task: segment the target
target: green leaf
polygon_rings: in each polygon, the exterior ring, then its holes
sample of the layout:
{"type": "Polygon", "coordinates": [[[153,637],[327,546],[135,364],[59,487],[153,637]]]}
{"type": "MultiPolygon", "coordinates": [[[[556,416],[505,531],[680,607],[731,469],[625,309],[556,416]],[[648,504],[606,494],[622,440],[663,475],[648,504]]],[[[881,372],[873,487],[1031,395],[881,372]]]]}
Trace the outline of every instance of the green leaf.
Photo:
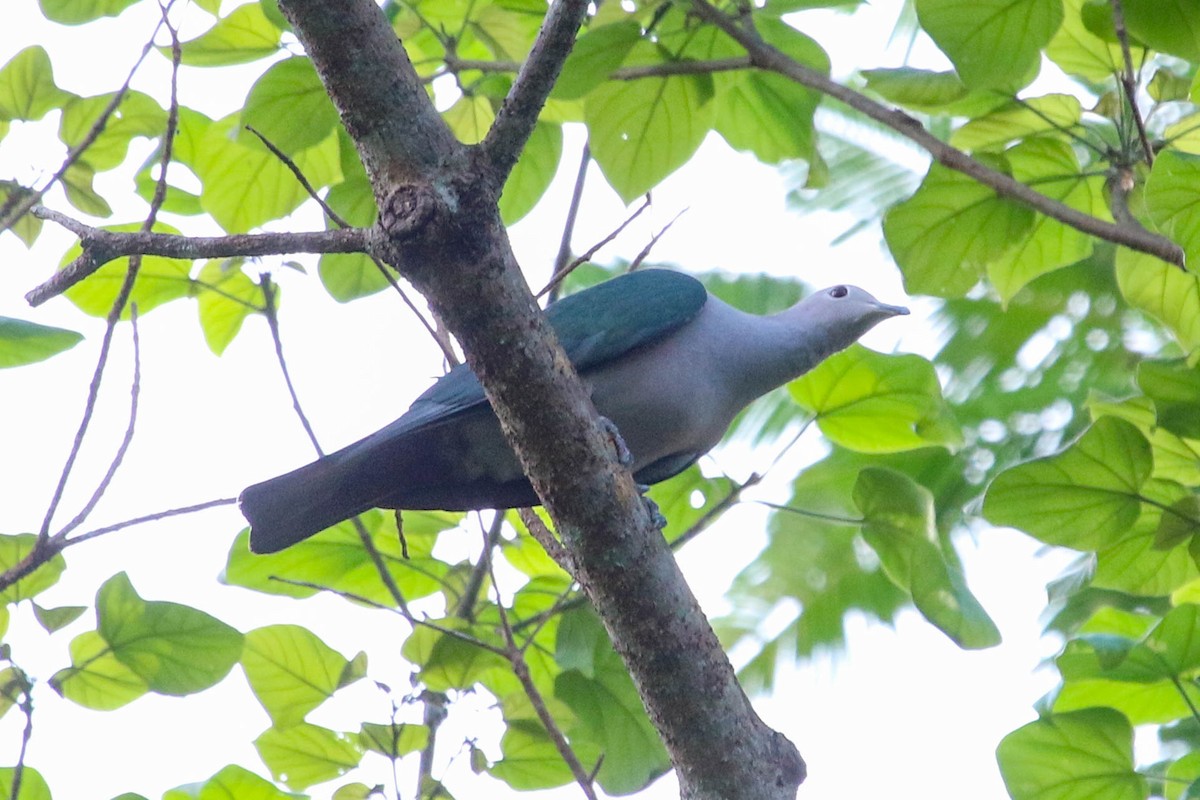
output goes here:
{"type": "Polygon", "coordinates": [[[1070,713],[1050,715],[1022,727],[1004,737],[997,749],[997,758],[1006,787],[1013,800],[1078,800],[1103,797],[1107,800],[1142,800],[1147,794],[1146,780],[1135,771],[1133,761],[1133,732],[1128,720],[1110,708],[1093,708],[1070,713]]]}
{"type": "Polygon", "coordinates": [[[462,95],[451,107],[442,113],[443,118],[449,128],[462,143],[471,145],[479,143],[487,133],[496,115],[488,98],[480,95],[462,95]]]}
{"type": "Polygon", "coordinates": [[[365,655],[361,654],[352,662],[328,646],[309,630],[295,625],[272,625],[246,633],[241,663],[252,690],[271,718],[274,727],[284,729],[301,722],[308,713],[334,694],[338,690],[365,675],[365,655]]]}
{"type": "Polygon", "coordinates": [[[929,491],[898,472],[880,468],[870,468],[862,471],[854,487],[854,500],[864,517],[862,536],[878,555],[885,572],[897,586],[910,593],[917,608],[927,619],[963,648],[976,649],[994,646],[1000,642],[999,631],[982,607],[967,588],[959,566],[947,561],[939,547],[935,524],[933,498],[929,491]]]}
{"type": "Polygon", "coordinates": [[[506,225],[512,225],[531,211],[544,194],[556,174],[562,153],[562,126],[539,121],[535,127],[520,157],[505,184],[499,203],[501,216],[506,225]]]}
{"type": "Polygon", "coordinates": [[[1148,313],[1162,322],[1176,338],[1186,353],[1191,354],[1200,349],[1200,275],[1185,271],[1151,256],[1120,247],[1116,253],[1116,273],[1120,291],[1130,305],[1148,313]]]}
{"type": "Polygon", "coordinates": [[[0,768],[0,794],[12,800],[51,800],[51,792],[45,780],[37,770],[29,766],[23,768],[19,793],[14,796],[12,791],[15,774],[14,768],[0,768]]]}
{"type": "Polygon", "coordinates": [[[1130,33],[1151,48],[1192,61],[1200,60],[1200,17],[1194,4],[1185,0],[1123,0],[1122,4],[1126,24],[1130,33]]]}
{"type": "MultiPolygon", "coordinates": [[[[579,719],[587,738],[597,745],[604,758],[597,776],[600,785],[608,794],[626,794],[639,790],[671,767],[666,751],[648,718],[632,681],[622,661],[612,648],[606,633],[598,625],[593,628],[593,668],[591,677],[574,670],[561,672],[555,682],[555,696],[569,705],[579,719]]],[[[570,613],[592,613],[577,610],[570,613]]]]}
{"type": "MultiPolygon", "coordinates": [[[[27,247],[31,247],[40,234],[43,226],[42,221],[31,214],[25,213],[12,222],[10,229],[27,247]]],[[[0,180],[0,207],[14,209],[25,201],[33,192],[29,189],[13,181],[0,180]]],[[[8,123],[0,119],[0,140],[7,133],[8,123]]]]}
{"type": "Polygon", "coordinates": [[[79,210],[87,214],[98,217],[108,217],[113,213],[107,201],[94,189],[95,169],[85,161],[78,161],[66,169],[62,179],[62,186],[70,203],[79,210]]]}
{"type": "MultiPolygon", "coordinates": [[[[248,529],[239,534],[231,549],[222,581],[267,593],[296,597],[309,597],[319,590],[277,580],[284,578],[362,597],[373,602],[390,605],[394,602],[352,523],[344,522],[281,552],[267,555],[251,555],[248,545],[248,529]]],[[[438,512],[405,512],[405,535],[411,558],[403,558],[393,515],[373,510],[360,516],[379,552],[405,598],[410,602],[438,591],[449,566],[428,555],[438,531],[455,526],[461,516],[438,512]]]]}
{"type": "MultiPolygon", "coordinates": [[[[240,330],[244,321],[250,314],[258,311],[264,301],[262,289],[241,270],[242,259],[220,261],[214,260],[205,263],[195,281],[199,318],[206,343],[214,354],[221,355],[240,330]]],[[[280,291],[276,288],[276,303],[280,291]]]]}
{"type": "MultiPolygon", "coordinates": [[[[35,570],[0,593],[0,604],[14,604],[33,597],[56,584],[66,567],[65,560],[59,551],[35,570]]],[[[13,568],[32,552],[37,542],[37,536],[33,534],[18,534],[14,535],[0,535],[0,572],[13,568]]]]}
{"type": "Polygon", "coordinates": [[[1046,56],[1069,75],[1094,83],[1109,80],[1123,69],[1123,58],[1120,47],[1114,43],[1110,43],[1090,31],[1083,22],[1082,10],[1087,0],[1063,0],[1064,16],[1062,25],[1045,49],[1046,56]]]}
{"type": "Polygon", "coordinates": [[[424,725],[401,723],[383,724],[364,722],[359,733],[359,740],[364,749],[378,753],[394,760],[401,758],[407,754],[425,749],[429,741],[429,728],[424,725]]]}
{"type": "Polygon", "coordinates": [[[236,8],[227,16],[218,20],[215,25],[199,37],[183,43],[182,50],[182,63],[191,66],[220,66],[245,63],[274,55],[280,48],[280,29],[271,23],[258,3],[250,3],[236,8]]]}
{"type": "Polygon", "coordinates": [[[960,173],[935,164],[930,169],[919,189],[909,199],[894,206],[886,213],[883,223],[885,239],[904,276],[908,293],[953,297],[962,296],[977,283],[984,268],[1024,239],[1034,222],[1034,212],[1028,208],[997,196],[993,190],[960,173]]]}
{"type": "Polygon", "coordinates": [[[264,778],[238,765],[228,765],[211,777],[199,789],[196,800],[264,800],[301,800],[294,794],[286,793],[264,778]]]}
{"type": "Polygon", "coordinates": [[[1144,196],[1146,209],[1155,225],[1166,235],[1174,240],[1184,249],[1188,262],[1194,265],[1200,261],[1200,205],[1197,201],[1195,186],[1200,177],[1200,156],[1167,149],[1157,158],[1146,180],[1144,196]]]}
{"type": "Polygon", "coordinates": [[[875,352],[856,344],[828,359],[788,386],[792,396],[803,408],[815,414],[822,432],[831,440],[845,447],[862,452],[881,453],[897,452],[932,445],[954,446],[960,443],[960,433],[942,396],[938,379],[931,363],[915,354],[887,355],[875,352]]]}
{"type": "Polygon", "coordinates": [[[508,722],[500,744],[503,757],[487,770],[491,775],[519,791],[532,791],[562,786],[573,781],[573,776],[556,747],[538,721],[514,720],[508,722]]]}
{"type": "MultiPolygon", "coordinates": [[[[1029,282],[1042,275],[1085,259],[1092,254],[1094,239],[1076,229],[1042,215],[1037,215],[1029,236],[1018,245],[987,266],[988,277],[1006,304],[1029,282]]],[[[1037,138],[1019,144],[1006,152],[1016,179],[1026,184],[1036,186],[1039,192],[1071,207],[1102,218],[1107,215],[1101,179],[1081,176],[1078,163],[1070,144],[1055,139],[1037,138]]]]}
{"type": "MultiPolygon", "coordinates": [[[[1082,114],[1080,101],[1072,95],[1051,94],[1009,104],[986,115],[973,119],[955,131],[950,138],[951,144],[965,150],[977,151],[1001,149],[1006,144],[1041,134],[1061,134],[1074,128],[1079,124],[1082,114]]],[[[1066,177],[1075,175],[1077,169],[1059,176],[1066,177]]]]}
{"type": "MultiPolygon", "coordinates": [[[[400,651],[408,661],[420,666],[420,679],[426,687],[434,691],[445,691],[449,689],[469,689],[489,671],[498,668],[507,670],[512,666],[508,660],[497,653],[462,638],[424,627],[413,629],[400,651]]],[[[441,627],[457,631],[471,638],[496,646],[499,642],[494,629],[490,630],[481,625],[472,626],[454,618],[440,621],[441,627]]]]}
{"type": "Polygon", "coordinates": [[[207,614],[191,607],[169,602],[148,602],[139,597],[124,572],[107,580],[98,592],[96,604],[99,632],[117,659],[145,681],[153,692],[170,695],[186,695],[208,688],[223,679],[242,654],[243,638],[241,633],[207,614]]]}
{"type": "MultiPolygon", "coordinates": [[[[377,265],[366,254],[323,254],[319,261],[318,273],[323,285],[332,297],[339,302],[345,302],[370,295],[386,289],[389,284],[377,265]]],[[[331,207],[350,224],[362,227],[370,227],[375,221],[377,214],[376,204],[369,182],[364,175],[342,181],[331,188],[326,198],[331,207]]]]}
{"type": "Polygon", "coordinates": [[[635,20],[630,19],[612,24],[591,28],[579,38],[563,66],[561,74],[551,93],[551,98],[563,100],[579,99],[608,79],[609,75],[620,66],[631,49],[641,39],[641,27],[635,20]]]}
{"type": "Polygon", "coordinates": [[[1156,424],[1181,437],[1200,439],[1200,368],[1190,366],[1182,359],[1167,361],[1143,361],[1138,364],[1137,379],[1138,385],[1154,404],[1156,424]]]}
{"type": "Polygon", "coordinates": [[[868,89],[888,101],[912,109],[925,112],[937,112],[968,97],[970,91],[955,72],[939,72],[909,67],[862,70],[868,89]]]}
{"type": "Polygon", "coordinates": [[[987,490],[983,510],[988,521],[996,525],[1016,527],[1047,543],[1082,550],[1095,550],[1117,542],[1137,520],[1142,506],[1142,486],[1149,477],[1153,465],[1149,443],[1138,429],[1124,420],[1107,416],[1100,419],[1077,440],[1058,454],[1024,463],[1001,473],[987,490]]]}
{"type": "MultiPolygon", "coordinates": [[[[137,304],[139,316],[162,304],[188,295],[192,285],[189,273],[191,262],[154,256],[144,256],[128,303],[122,314],[122,319],[129,319],[130,305],[137,304]]],[[[104,317],[109,314],[129,271],[129,258],[120,258],[102,266],[85,280],[73,286],[65,292],[65,296],[83,312],[96,317],[104,317]]],[[[138,222],[105,228],[119,232],[134,232],[142,230],[138,222]]],[[[77,243],[67,252],[62,261],[63,266],[75,259],[82,251],[77,243]]],[[[159,232],[178,234],[177,230],[160,223],[154,227],[159,232]]]]}
{"type": "Polygon", "coordinates": [[[349,736],[307,723],[302,723],[283,730],[272,727],[259,736],[254,742],[259,755],[277,780],[296,790],[302,790],[314,784],[333,779],[358,766],[362,753],[361,747],[349,736]]]}
{"type": "Polygon", "coordinates": [[[331,134],[338,122],[338,115],[308,57],[293,57],[275,63],[255,82],[248,95],[242,113],[242,124],[252,127],[283,152],[292,155],[322,142],[331,134]]]}
{"type": "Polygon", "coordinates": [[[83,335],[74,331],[41,325],[33,322],[5,317],[0,317],[0,368],[16,367],[38,362],[71,348],[83,339],[83,335]]]}
{"type": "MultiPolygon", "coordinates": [[[[734,149],[751,152],[762,162],[776,164],[789,159],[806,159],[812,156],[814,144],[813,117],[822,96],[783,76],[764,71],[741,70],[717,73],[714,78],[717,95],[716,129],[734,149]]],[[[828,56],[818,43],[782,21],[765,17],[757,20],[756,27],[766,41],[800,63],[826,75],[830,68],[828,56]]]]}
{"type": "MultiPolygon", "coordinates": [[[[609,183],[626,203],[632,202],[688,161],[712,126],[716,112],[716,104],[712,103],[713,83],[709,75],[678,75],[601,84],[585,98],[584,113],[593,155],[609,183]]],[[[629,64],[640,65],[663,63],[663,57],[654,45],[639,42],[631,52],[629,64]]]]}
{"type": "Polygon", "coordinates": [[[1063,19],[1062,0],[977,0],[968,4],[956,0],[916,0],[915,5],[921,26],[950,58],[964,83],[973,88],[997,89],[1012,92],[1024,86],[1036,75],[1041,51],[1058,29],[1063,19]]]}
{"type": "MultiPolygon", "coordinates": [[[[244,143],[227,138],[227,134],[234,122],[232,117],[210,124],[199,143],[192,166],[203,184],[200,204],[228,232],[244,232],[290,213],[310,197],[290,169],[259,142],[244,143]]],[[[332,134],[319,144],[296,153],[293,157],[295,165],[316,189],[339,182],[342,178],[337,135],[332,134]]]]}
{"type": "Polygon", "coordinates": [[[75,637],[70,644],[71,666],[60,670],[51,677],[50,684],[60,695],[86,708],[97,710],[112,710],[125,705],[150,690],[148,682],[119,660],[103,637],[97,631],[89,631],[75,637]]]}
{"type": "Polygon", "coordinates": [[[109,16],[116,16],[138,0],[39,0],[40,9],[47,19],[61,24],[74,25],[109,16]]]}
{"type": "Polygon", "coordinates": [[[75,621],[87,610],[87,606],[66,606],[51,608],[44,608],[35,603],[32,604],[35,617],[40,625],[49,633],[53,633],[65,627],[75,621]]]}
{"type": "Polygon", "coordinates": [[[39,120],[50,110],[64,106],[74,95],[58,88],[54,81],[51,60],[44,48],[35,45],[22,50],[0,69],[0,120],[39,120]]]}

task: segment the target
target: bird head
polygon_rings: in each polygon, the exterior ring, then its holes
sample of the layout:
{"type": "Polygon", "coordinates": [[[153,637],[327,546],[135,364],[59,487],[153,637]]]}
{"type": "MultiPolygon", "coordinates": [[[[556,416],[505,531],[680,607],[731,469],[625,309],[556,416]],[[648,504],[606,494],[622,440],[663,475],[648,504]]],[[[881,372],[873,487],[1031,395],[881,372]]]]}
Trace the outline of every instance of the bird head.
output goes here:
{"type": "Polygon", "coordinates": [[[881,321],[896,316],[910,314],[907,307],[883,303],[866,291],[853,285],[836,285],[816,292],[804,299],[793,310],[806,327],[820,331],[830,353],[838,351],[850,345],[881,321]]]}

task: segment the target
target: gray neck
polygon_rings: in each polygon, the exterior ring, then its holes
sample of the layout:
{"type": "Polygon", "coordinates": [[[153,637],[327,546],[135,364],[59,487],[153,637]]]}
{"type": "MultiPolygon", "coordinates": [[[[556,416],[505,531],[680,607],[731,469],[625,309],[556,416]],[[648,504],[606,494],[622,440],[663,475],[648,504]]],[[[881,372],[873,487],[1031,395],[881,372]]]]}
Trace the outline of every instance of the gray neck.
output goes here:
{"type": "Polygon", "coordinates": [[[811,316],[798,313],[798,306],[768,317],[744,313],[710,297],[709,303],[718,302],[722,331],[718,342],[727,382],[744,402],[748,402],[802,375],[838,348],[832,347],[821,326],[814,325],[811,316]]]}

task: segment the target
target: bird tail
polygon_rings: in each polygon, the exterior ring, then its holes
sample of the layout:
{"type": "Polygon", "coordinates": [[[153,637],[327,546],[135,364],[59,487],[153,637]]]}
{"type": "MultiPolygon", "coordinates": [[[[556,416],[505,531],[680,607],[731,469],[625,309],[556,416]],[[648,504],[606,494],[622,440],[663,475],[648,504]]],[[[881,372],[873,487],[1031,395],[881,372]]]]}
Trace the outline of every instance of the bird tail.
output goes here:
{"type": "Polygon", "coordinates": [[[365,492],[357,492],[342,479],[344,469],[334,454],[282,475],[246,488],[239,497],[239,506],[250,524],[250,550],[260,554],[276,552],[299,542],[328,527],[365,511],[373,506],[372,498],[354,496],[365,492]]]}

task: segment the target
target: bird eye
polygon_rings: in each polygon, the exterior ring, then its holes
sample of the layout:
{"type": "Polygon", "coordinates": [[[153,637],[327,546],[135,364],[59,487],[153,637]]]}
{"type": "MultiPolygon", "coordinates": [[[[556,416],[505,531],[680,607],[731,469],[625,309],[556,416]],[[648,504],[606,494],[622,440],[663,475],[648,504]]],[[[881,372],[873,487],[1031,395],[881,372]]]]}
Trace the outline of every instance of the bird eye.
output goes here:
{"type": "Polygon", "coordinates": [[[848,294],[848,290],[846,286],[842,285],[838,285],[829,289],[829,295],[834,298],[843,298],[848,294]]]}

